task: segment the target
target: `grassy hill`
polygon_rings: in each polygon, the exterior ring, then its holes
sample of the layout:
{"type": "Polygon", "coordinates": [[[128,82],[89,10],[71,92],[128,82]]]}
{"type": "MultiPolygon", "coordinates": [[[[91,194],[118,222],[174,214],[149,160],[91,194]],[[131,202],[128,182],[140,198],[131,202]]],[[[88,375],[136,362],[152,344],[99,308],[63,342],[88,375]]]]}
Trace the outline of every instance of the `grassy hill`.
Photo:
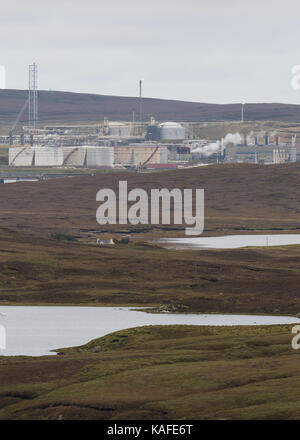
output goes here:
{"type": "Polygon", "coordinates": [[[184,326],[151,326],[117,332],[94,341],[80,348],[64,351],[65,355],[32,358],[28,357],[2,357],[0,373],[0,420],[32,419],[55,420],[73,419],[124,420],[265,419],[300,419],[300,399],[298,390],[300,382],[299,367],[299,353],[290,348],[291,326],[218,327],[184,326]]]}
{"type": "MultiPolygon", "coordinates": [[[[48,123],[61,121],[65,123],[70,122],[78,122],[99,121],[106,117],[113,120],[131,121],[133,110],[138,116],[139,108],[139,100],[135,97],[124,97],[53,91],[39,91],[39,113],[41,122],[48,123]]],[[[151,115],[158,120],[189,121],[218,121],[222,120],[235,121],[240,121],[240,104],[212,104],[148,98],[144,98],[144,119],[149,120],[151,115]]],[[[254,121],[277,121],[300,122],[300,105],[273,103],[250,103],[245,107],[245,119],[254,121]]],[[[0,90],[0,125],[7,125],[12,124],[27,97],[27,90],[0,90]]],[[[23,119],[26,120],[27,114],[23,119]]]]}

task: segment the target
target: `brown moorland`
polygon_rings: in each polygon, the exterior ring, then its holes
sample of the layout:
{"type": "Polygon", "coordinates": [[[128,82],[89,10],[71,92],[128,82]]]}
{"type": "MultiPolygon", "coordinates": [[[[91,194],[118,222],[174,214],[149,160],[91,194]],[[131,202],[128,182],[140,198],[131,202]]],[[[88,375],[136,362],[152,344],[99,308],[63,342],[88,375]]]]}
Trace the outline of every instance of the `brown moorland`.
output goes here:
{"type": "MultiPolygon", "coordinates": [[[[238,164],[216,165],[171,171],[151,173],[112,173],[35,182],[25,182],[0,186],[0,225],[33,234],[48,236],[53,230],[85,237],[102,232],[117,231],[147,232],[154,236],[161,234],[160,228],[142,225],[134,226],[107,225],[102,227],[97,224],[95,214],[99,204],[96,200],[96,192],[102,188],[112,188],[118,193],[119,180],[128,180],[128,189],[145,188],[149,195],[152,188],[205,188],[205,234],[210,235],[266,230],[272,231],[281,230],[288,231],[299,230],[300,226],[299,216],[300,210],[300,163],[264,166],[260,165],[238,164]]],[[[167,232],[184,235],[183,226],[171,225],[163,227],[164,236],[167,232]]]]}
{"type": "MultiPolygon", "coordinates": [[[[1,303],[36,304],[42,303],[73,304],[117,304],[165,306],[172,304],[183,305],[190,311],[207,312],[286,313],[295,314],[300,312],[299,277],[299,246],[290,246],[228,250],[174,251],[143,243],[146,239],[168,234],[184,235],[183,227],[176,225],[153,228],[143,225],[125,227],[134,232],[131,244],[98,248],[95,244],[95,238],[105,231],[106,236],[117,231],[124,231],[123,225],[101,227],[95,220],[97,204],[95,197],[97,190],[104,187],[117,189],[119,180],[124,178],[122,174],[106,174],[35,182],[1,185],[0,200],[1,228],[0,270],[0,299],[1,303]],[[79,242],[69,242],[64,239],[79,240],[79,242]]],[[[299,202],[300,164],[278,166],[234,165],[212,166],[167,172],[144,174],[123,174],[129,188],[140,187],[148,190],[158,187],[205,188],[205,234],[244,233],[263,231],[276,232],[299,231],[299,202]]]]}
{"type": "Polygon", "coordinates": [[[41,238],[10,230],[0,229],[0,305],[11,304],[106,305],[152,306],[161,310],[169,310],[181,312],[205,312],[290,314],[294,316],[300,312],[300,246],[286,246],[263,248],[251,248],[228,250],[168,250],[139,241],[124,245],[106,246],[100,247],[95,245],[41,238]]]}

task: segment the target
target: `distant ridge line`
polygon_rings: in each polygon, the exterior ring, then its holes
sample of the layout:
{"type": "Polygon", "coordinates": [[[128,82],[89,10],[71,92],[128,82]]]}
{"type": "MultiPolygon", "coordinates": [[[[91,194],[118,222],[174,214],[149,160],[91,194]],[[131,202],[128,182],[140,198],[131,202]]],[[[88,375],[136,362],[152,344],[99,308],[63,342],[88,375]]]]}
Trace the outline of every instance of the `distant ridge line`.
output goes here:
{"type": "MultiPolygon", "coordinates": [[[[41,90],[39,94],[39,110],[41,123],[50,123],[60,121],[64,123],[101,121],[105,117],[111,120],[132,121],[134,111],[138,116],[139,102],[137,97],[126,97],[73,92],[55,91],[47,91],[41,90]]],[[[145,120],[150,120],[151,116],[159,121],[204,122],[229,121],[240,121],[240,104],[217,104],[183,101],[153,98],[144,98],[143,112],[145,120]]],[[[245,121],[263,121],[300,122],[300,105],[279,103],[250,103],[245,105],[245,121]]],[[[27,97],[27,90],[1,89],[0,94],[0,124],[5,125],[13,122],[27,97]]],[[[27,120],[25,114],[23,122],[27,120]]]]}

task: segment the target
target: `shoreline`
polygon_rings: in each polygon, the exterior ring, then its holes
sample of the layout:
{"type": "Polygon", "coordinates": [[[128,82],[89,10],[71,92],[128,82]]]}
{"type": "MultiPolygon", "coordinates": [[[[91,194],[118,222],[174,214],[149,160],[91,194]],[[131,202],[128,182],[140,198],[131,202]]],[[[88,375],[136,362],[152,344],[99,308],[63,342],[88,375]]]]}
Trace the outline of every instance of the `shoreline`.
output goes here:
{"type": "Polygon", "coordinates": [[[267,312],[263,313],[257,312],[225,312],[227,313],[221,311],[207,312],[191,311],[187,312],[173,311],[161,311],[155,310],[155,307],[160,307],[160,305],[150,305],[146,307],[139,304],[131,305],[133,304],[127,304],[117,305],[112,303],[98,304],[90,303],[86,304],[74,303],[64,303],[66,304],[58,303],[13,303],[10,302],[6,303],[0,303],[0,312],[2,307],[69,307],[73,307],[108,308],[127,308],[136,311],[152,314],[160,314],[164,315],[166,314],[189,315],[218,315],[257,316],[276,316],[280,317],[284,316],[297,318],[297,316],[291,313],[272,313],[267,312]]]}
{"type": "MultiPolygon", "coordinates": [[[[132,331],[142,328],[151,328],[170,326],[176,326],[179,330],[184,332],[185,327],[191,327],[215,329],[224,328],[243,328],[257,327],[266,329],[276,326],[293,326],[299,324],[300,318],[295,316],[281,315],[217,313],[181,313],[152,311],[151,309],[146,309],[126,307],[101,307],[101,309],[109,308],[108,313],[116,313],[111,310],[116,310],[117,316],[120,310],[127,312],[142,312],[148,315],[166,315],[171,317],[171,321],[163,318],[156,319],[151,317],[140,320],[133,317],[133,321],[124,320],[118,321],[121,326],[116,325],[114,330],[109,325],[97,330],[97,319],[103,320],[106,310],[101,310],[98,318],[96,318],[94,332],[86,335],[86,346],[96,339],[102,339],[121,332],[132,331]],[[174,316],[185,316],[184,322],[178,321],[174,316]],[[199,316],[199,321],[195,320],[195,316],[199,316]],[[279,318],[277,323],[275,318],[279,318]],[[191,314],[191,319],[188,318],[191,314]]],[[[57,354],[63,350],[54,346],[58,342],[54,336],[52,348],[47,343],[47,337],[39,347],[38,354],[34,354],[29,350],[28,337],[24,342],[24,350],[18,353],[16,349],[11,347],[12,353],[6,355],[4,351],[0,350],[0,357],[9,358],[23,356],[21,357],[39,358],[45,356],[50,356],[52,352],[57,354]]],[[[68,341],[65,340],[65,350],[71,350],[77,347],[78,342],[76,342],[77,336],[68,341]]],[[[6,318],[14,315],[9,315],[7,308],[12,307],[7,306],[3,315],[4,319],[0,319],[0,324],[6,325],[6,318]]],[[[45,328],[41,325],[40,330],[45,339],[47,332],[54,330],[50,327],[46,327],[47,331],[45,334],[45,328]]],[[[59,320],[54,326],[58,329],[62,330],[59,320]]],[[[11,306],[14,308],[23,309],[24,306],[11,306]]],[[[69,325],[73,324],[73,329],[76,335],[74,324],[70,320],[69,325]]],[[[69,310],[67,316],[72,316],[72,311],[69,310]]],[[[26,333],[26,318],[23,327],[26,333]]],[[[28,311],[35,316],[36,311],[28,311]]],[[[25,318],[28,314],[24,310],[25,318]]],[[[34,306],[29,306],[30,309],[34,309],[34,306]]],[[[40,309],[44,307],[37,306],[36,308],[40,309]]],[[[18,317],[20,312],[15,311],[18,317]]],[[[22,340],[22,335],[19,335],[19,339],[22,340]]],[[[79,341],[81,337],[77,334],[79,341]]],[[[69,309],[74,307],[64,307],[69,309]]],[[[51,313],[48,318],[52,316],[51,313]]]]}

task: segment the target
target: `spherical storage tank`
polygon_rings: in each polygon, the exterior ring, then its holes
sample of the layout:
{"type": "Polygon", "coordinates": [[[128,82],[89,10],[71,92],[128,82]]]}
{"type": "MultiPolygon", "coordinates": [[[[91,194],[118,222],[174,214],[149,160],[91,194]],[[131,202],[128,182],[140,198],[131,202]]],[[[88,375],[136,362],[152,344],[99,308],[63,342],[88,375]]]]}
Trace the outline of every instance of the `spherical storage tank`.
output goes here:
{"type": "Polygon", "coordinates": [[[161,139],[176,140],[176,139],[180,140],[185,139],[185,128],[181,125],[177,123],[173,122],[167,122],[160,124],[160,135],[161,139]]]}

